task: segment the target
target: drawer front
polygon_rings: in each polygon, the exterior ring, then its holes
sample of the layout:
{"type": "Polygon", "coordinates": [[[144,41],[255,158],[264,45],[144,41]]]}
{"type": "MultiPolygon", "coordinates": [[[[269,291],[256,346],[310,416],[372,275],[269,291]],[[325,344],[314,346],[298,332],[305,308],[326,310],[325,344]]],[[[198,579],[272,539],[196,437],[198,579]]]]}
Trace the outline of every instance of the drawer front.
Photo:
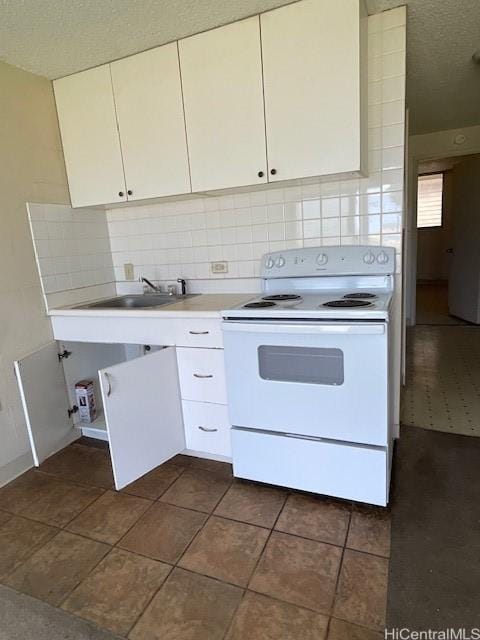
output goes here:
{"type": "Polygon", "coordinates": [[[228,413],[226,405],[211,404],[199,402],[183,401],[183,409],[186,444],[187,449],[195,451],[208,453],[222,456],[231,457],[231,444],[230,425],[228,419],[228,413]]]}
{"type": "Polygon", "coordinates": [[[191,319],[175,319],[176,346],[183,346],[215,348],[223,348],[223,338],[221,328],[221,320],[213,318],[196,318],[191,319]]]}
{"type": "Polygon", "coordinates": [[[385,506],[388,502],[389,468],[388,448],[378,448],[307,439],[279,434],[233,428],[231,431],[234,475],[238,477],[337,497],[385,506]]]}
{"type": "Polygon", "coordinates": [[[224,350],[216,349],[182,348],[177,348],[177,355],[181,393],[182,399],[205,402],[226,404],[226,391],[224,361],[224,350]]]}

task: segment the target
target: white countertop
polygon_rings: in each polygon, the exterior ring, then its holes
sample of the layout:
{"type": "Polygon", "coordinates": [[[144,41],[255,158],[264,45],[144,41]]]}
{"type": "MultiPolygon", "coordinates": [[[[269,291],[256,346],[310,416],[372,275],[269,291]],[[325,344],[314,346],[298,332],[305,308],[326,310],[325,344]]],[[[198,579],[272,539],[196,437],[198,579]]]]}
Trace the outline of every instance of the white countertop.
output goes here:
{"type": "Polygon", "coordinates": [[[48,315],[53,316],[97,317],[160,317],[164,318],[173,317],[221,317],[221,310],[236,307],[252,299],[255,295],[254,293],[247,294],[199,294],[175,303],[152,308],[125,309],[121,308],[102,308],[86,309],[78,308],[78,304],[49,310],[48,315]]]}

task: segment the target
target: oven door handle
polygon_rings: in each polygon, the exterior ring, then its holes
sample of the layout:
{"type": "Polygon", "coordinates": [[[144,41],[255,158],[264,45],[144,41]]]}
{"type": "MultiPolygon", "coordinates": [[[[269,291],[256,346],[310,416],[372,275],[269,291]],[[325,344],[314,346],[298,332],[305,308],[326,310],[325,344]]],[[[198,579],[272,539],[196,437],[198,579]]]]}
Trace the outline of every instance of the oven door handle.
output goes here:
{"type": "Polygon", "coordinates": [[[377,323],[373,324],[367,323],[336,324],[319,322],[307,324],[305,323],[295,323],[281,322],[271,323],[227,322],[223,322],[222,328],[225,332],[231,332],[273,334],[320,335],[380,335],[385,334],[386,330],[385,323],[377,323]]]}

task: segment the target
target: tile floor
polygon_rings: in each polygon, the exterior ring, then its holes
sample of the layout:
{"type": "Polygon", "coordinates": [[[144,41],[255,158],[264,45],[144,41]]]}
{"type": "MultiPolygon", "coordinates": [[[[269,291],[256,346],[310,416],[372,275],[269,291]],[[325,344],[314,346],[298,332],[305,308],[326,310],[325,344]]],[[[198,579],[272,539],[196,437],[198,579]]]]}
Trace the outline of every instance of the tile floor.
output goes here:
{"type": "Polygon", "coordinates": [[[401,420],[403,424],[447,432],[480,437],[480,327],[470,326],[416,326],[409,330],[407,338],[407,366],[406,385],[403,391],[401,420]]]}
{"type": "Polygon", "coordinates": [[[76,443],[48,460],[39,470],[32,470],[0,490],[0,582],[88,620],[119,635],[135,640],[364,640],[381,640],[385,618],[390,542],[390,513],[385,510],[326,499],[233,479],[230,465],[180,456],[158,468],[120,492],[114,492],[108,451],[76,443]]]}

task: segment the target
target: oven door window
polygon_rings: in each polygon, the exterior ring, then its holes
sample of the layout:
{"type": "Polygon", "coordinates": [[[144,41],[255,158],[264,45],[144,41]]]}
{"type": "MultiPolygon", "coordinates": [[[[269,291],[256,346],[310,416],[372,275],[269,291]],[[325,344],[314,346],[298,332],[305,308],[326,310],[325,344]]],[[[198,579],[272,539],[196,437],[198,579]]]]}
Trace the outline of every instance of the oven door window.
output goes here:
{"type": "Polygon", "coordinates": [[[341,349],[335,348],[323,348],[263,345],[258,347],[259,375],[264,380],[335,386],[342,385],[344,381],[344,355],[341,349]]]}

